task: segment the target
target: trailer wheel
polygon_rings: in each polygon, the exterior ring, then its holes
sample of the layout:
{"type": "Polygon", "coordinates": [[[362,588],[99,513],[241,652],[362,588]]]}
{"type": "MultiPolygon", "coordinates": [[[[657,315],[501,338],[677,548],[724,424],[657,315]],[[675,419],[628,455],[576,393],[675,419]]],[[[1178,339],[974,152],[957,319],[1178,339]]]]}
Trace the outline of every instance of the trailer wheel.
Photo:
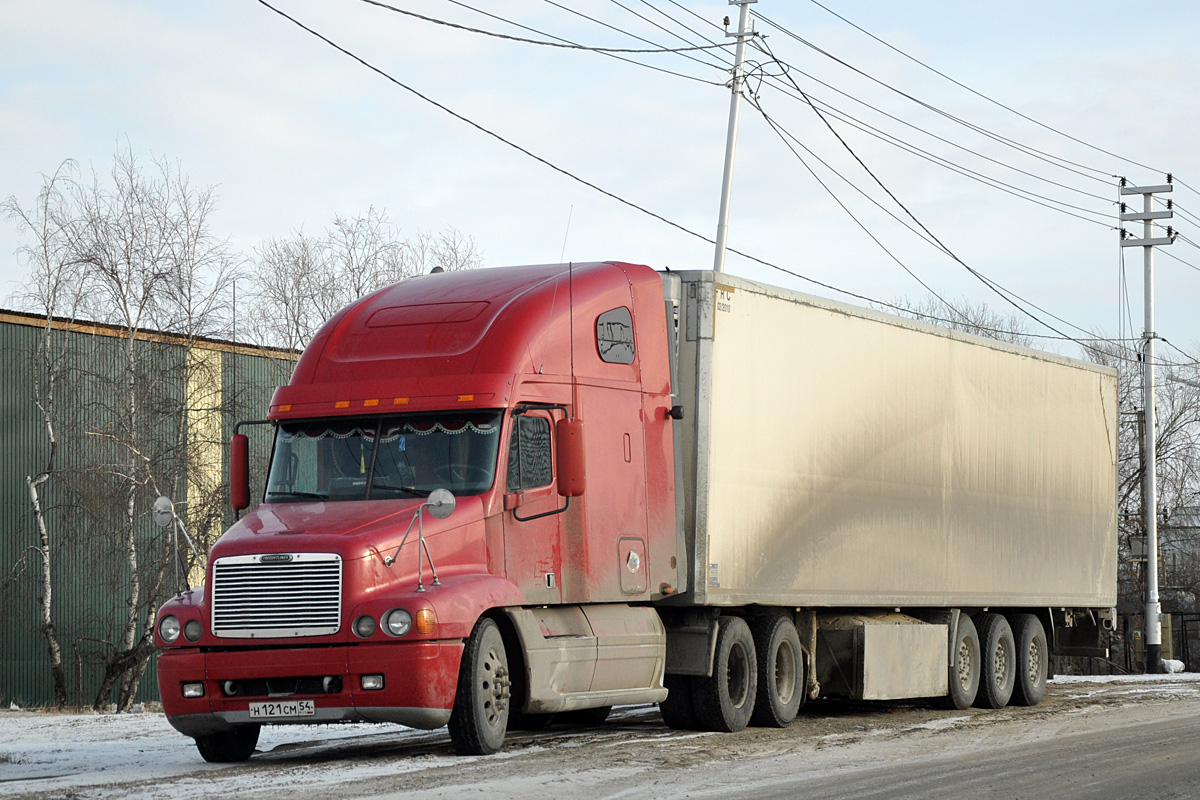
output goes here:
{"type": "Polygon", "coordinates": [[[693,700],[692,677],[687,675],[665,674],[663,680],[664,685],[668,690],[668,697],[659,703],[659,709],[665,724],[674,730],[695,730],[699,728],[693,700]]]}
{"type": "Polygon", "coordinates": [[[206,762],[227,763],[245,761],[253,754],[259,737],[260,725],[246,725],[237,727],[230,731],[195,737],[197,749],[206,762]]]}
{"type": "Polygon", "coordinates": [[[1014,705],[1027,706],[1037,705],[1045,696],[1048,664],[1048,650],[1044,628],[1038,617],[1032,614],[1016,614],[1011,617],[1011,623],[1016,653],[1015,681],[1011,701],[1014,705]]]}
{"type": "Polygon", "coordinates": [[[951,648],[948,679],[949,687],[948,693],[942,700],[942,704],[945,708],[963,710],[971,707],[978,691],[980,680],[980,645],[977,630],[970,617],[964,613],[959,615],[958,625],[954,637],[951,641],[951,648]]]}
{"type": "Polygon", "coordinates": [[[499,628],[493,620],[481,617],[467,641],[460,668],[457,691],[449,724],[449,731],[456,752],[461,755],[489,755],[498,751],[502,746],[507,728],[510,704],[510,682],[506,652],[499,628]]]}
{"type": "Polygon", "coordinates": [[[1013,692],[1016,669],[1016,650],[1011,627],[1005,617],[995,613],[985,613],[977,616],[976,621],[981,647],[981,670],[979,690],[974,701],[975,707],[999,709],[1007,705],[1013,692]]]}
{"type": "Polygon", "coordinates": [[[786,727],[794,720],[803,699],[804,661],[797,631],[791,620],[781,615],[770,615],[756,618],[751,625],[757,657],[757,694],[750,724],[767,727],[786,727]]]}
{"type": "Polygon", "coordinates": [[[758,669],[753,636],[745,620],[731,616],[720,619],[712,675],[707,677],[694,676],[692,680],[693,701],[699,726],[705,730],[731,732],[743,730],[749,723],[756,700],[758,669]]]}

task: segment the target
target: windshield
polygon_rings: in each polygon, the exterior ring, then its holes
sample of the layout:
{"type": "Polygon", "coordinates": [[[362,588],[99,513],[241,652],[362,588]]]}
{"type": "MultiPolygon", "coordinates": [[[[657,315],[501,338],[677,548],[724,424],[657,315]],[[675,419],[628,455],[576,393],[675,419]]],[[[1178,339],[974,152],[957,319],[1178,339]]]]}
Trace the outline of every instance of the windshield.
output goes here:
{"type": "Polygon", "coordinates": [[[278,425],[265,498],[266,502],[288,502],[306,500],[330,501],[424,497],[436,488],[448,488],[455,496],[474,495],[487,491],[493,483],[497,462],[500,414],[496,411],[477,414],[434,414],[289,422],[278,425]]]}

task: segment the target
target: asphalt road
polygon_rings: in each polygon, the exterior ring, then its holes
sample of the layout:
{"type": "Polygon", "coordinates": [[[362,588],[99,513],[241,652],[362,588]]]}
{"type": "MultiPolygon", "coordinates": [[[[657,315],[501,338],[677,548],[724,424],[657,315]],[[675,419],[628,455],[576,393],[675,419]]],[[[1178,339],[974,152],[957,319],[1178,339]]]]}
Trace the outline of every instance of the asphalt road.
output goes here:
{"type": "Polygon", "coordinates": [[[542,733],[512,733],[500,755],[464,759],[453,756],[445,730],[420,733],[390,726],[314,727],[264,730],[259,753],[242,765],[213,765],[202,762],[189,740],[173,732],[158,715],[145,714],[142,720],[20,714],[0,719],[3,729],[43,744],[0,746],[0,797],[145,798],[215,797],[319,800],[323,798],[524,798],[687,798],[717,800],[787,798],[985,799],[1200,798],[1200,676],[1185,676],[1183,680],[1105,684],[1091,682],[1054,684],[1039,707],[945,712],[917,703],[852,704],[831,702],[809,705],[789,729],[752,729],[736,734],[689,733],[667,730],[654,707],[618,709],[604,725],[584,727],[556,726],[542,733]]]}

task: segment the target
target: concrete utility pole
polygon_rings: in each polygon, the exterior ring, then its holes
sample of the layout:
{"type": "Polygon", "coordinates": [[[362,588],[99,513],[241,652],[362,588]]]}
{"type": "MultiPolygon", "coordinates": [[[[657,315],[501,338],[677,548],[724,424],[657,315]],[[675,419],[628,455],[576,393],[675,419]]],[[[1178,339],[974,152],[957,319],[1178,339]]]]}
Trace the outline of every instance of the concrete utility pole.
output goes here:
{"type": "Polygon", "coordinates": [[[727,31],[726,36],[736,36],[735,62],[732,73],[731,96],[721,196],[714,263],[714,271],[719,273],[724,271],[733,167],[741,94],[744,76],[743,70],[746,38],[754,35],[753,31],[748,29],[749,19],[749,6],[758,0],[729,0],[729,5],[740,5],[739,24],[738,32],[732,34],[727,31]]]}
{"type": "Polygon", "coordinates": [[[1153,269],[1155,247],[1172,244],[1176,235],[1170,226],[1166,228],[1166,236],[1156,238],[1153,234],[1154,221],[1173,218],[1170,201],[1164,211],[1153,211],[1154,194],[1172,192],[1171,175],[1167,174],[1167,184],[1141,187],[1127,186],[1124,178],[1120,180],[1120,196],[1141,195],[1143,199],[1143,212],[1126,212],[1124,202],[1120,206],[1120,222],[1139,221],[1143,222],[1143,234],[1141,239],[1127,238],[1129,234],[1121,228],[1121,247],[1142,247],[1144,256],[1144,330],[1143,335],[1144,468],[1143,477],[1144,513],[1147,548],[1146,600],[1145,611],[1146,673],[1159,673],[1161,663],[1161,611],[1158,584],[1155,383],[1156,341],[1158,337],[1155,331],[1153,269]]]}

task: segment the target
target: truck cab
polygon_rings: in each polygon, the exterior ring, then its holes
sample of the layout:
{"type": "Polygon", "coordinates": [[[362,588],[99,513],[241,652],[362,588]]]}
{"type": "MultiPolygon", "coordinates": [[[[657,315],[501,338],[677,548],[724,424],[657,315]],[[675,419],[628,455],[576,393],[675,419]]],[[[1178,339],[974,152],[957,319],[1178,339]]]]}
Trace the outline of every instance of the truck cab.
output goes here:
{"type": "MultiPolygon", "coordinates": [[[[275,438],[263,499],[212,547],[205,586],[173,598],[158,613],[159,683],[167,718],[212,761],[248,758],[260,725],[372,719],[431,729],[448,723],[462,752],[490,752],[498,747],[508,717],[664,699],[665,634],[655,613],[641,605],[682,588],[686,573],[677,549],[666,327],[661,281],[653,270],[618,262],[440,273],[408,280],[364,298],[333,316],[304,351],[288,384],[277,389],[268,411],[275,438]]],[[[234,443],[233,484],[245,480],[244,443],[234,443]]]]}

